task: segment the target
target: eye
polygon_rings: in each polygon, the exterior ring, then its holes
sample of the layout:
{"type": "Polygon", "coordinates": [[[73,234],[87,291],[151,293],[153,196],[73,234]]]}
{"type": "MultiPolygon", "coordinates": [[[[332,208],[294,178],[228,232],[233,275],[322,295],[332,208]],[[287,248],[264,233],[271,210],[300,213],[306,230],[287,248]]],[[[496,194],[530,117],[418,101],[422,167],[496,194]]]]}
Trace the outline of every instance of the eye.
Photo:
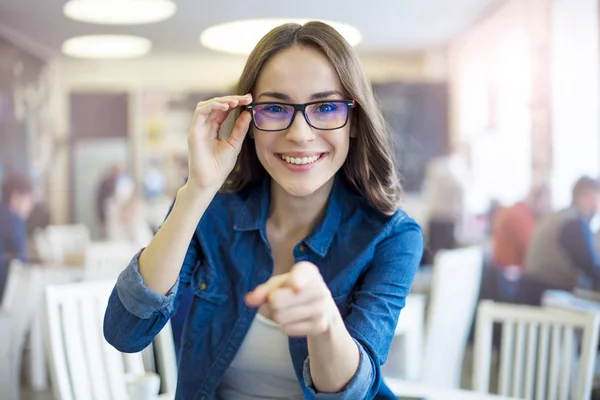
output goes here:
{"type": "Polygon", "coordinates": [[[280,105],[276,104],[270,104],[264,106],[263,111],[270,113],[286,113],[287,111],[288,110],[284,107],[280,105]]]}
{"type": "Polygon", "coordinates": [[[335,103],[321,103],[316,106],[315,110],[320,113],[328,113],[336,111],[338,107],[335,103]]]}

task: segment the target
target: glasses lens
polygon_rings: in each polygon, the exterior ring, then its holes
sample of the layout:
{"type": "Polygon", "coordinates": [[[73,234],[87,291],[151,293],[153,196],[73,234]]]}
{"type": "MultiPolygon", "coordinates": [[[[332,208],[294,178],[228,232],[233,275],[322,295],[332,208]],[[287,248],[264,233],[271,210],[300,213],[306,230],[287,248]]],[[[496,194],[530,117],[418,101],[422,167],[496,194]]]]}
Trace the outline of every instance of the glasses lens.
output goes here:
{"type": "Polygon", "coordinates": [[[294,107],[282,104],[273,103],[271,104],[261,104],[253,107],[253,111],[254,121],[258,129],[265,130],[282,130],[287,129],[294,114],[294,107]]]}
{"type": "Polygon", "coordinates": [[[348,108],[347,104],[343,102],[330,101],[328,102],[322,102],[309,105],[306,110],[307,115],[310,122],[315,128],[320,129],[329,130],[341,128],[347,122],[348,112],[348,108]]]}

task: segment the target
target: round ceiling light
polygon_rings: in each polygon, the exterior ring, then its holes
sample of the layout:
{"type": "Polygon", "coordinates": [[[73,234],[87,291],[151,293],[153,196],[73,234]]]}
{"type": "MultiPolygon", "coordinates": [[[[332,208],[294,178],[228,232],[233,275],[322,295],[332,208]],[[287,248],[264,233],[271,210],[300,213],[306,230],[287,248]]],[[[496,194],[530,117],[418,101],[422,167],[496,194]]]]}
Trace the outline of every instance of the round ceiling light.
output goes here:
{"type": "MultiPolygon", "coordinates": [[[[310,19],[255,19],[253,20],[245,20],[226,23],[211,27],[202,32],[200,36],[200,42],[206,47],[218,51],[236,54],[249,54],[261,38],[272,29],[280,25],[293,22],[294,23],[304,24],[311,21],[310,19]]],[[[334,28],[353,46],[359,43],[362,38],[360,31],[354,27],[343,23],[328,21],[321,21],[330,25],[334,28]]]]}
{"type": "Polygon", "coordinates": [[[89,36],[81,36],[72,38],[65,41],[62,46],[62,52],[66,55],[79,58],[106,59],[119,58],[131,58],[143,56],[149,52],[152,46],[150,40],[141,37],[125,35],[91,35],[89,36]]]}
{"type": "Polygon", "coordinates": [[[105,24],[140,24],[158,22],[169,18],[174,15],[177,6],[170,0],[70,0],[64,5],[63,10],[64,14],[68,17],[75,20],[88,23],[105,24]]]}

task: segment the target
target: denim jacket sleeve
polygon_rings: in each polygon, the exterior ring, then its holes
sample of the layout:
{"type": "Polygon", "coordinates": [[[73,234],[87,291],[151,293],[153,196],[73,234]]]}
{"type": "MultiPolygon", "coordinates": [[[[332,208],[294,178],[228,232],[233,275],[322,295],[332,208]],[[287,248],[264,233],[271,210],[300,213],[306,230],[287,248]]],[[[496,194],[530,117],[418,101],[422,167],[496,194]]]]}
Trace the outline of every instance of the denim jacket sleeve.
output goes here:
{"type": "Polygon", "coordinates": [[[107,341],[119,351],[132,353],[140,351],[150,344],[176,310],[178,299],[178,295],[190,282],[193,271],[199,260],[199,245],[195,234],[188,249],[177,281],[167,295],[156,293],[145,286],[139,271],[138,259],[141,251],[135,256],[127,267],[120,275],[109,299],[104,319],[104,335],[107,341]]]}
{"type": "Polygon", "coordinates": [[[318,399],[328,400],[339,399],[374,399],[382,381],[381,366],[385,363],[401,310],[404,305],[423,253],[423,238],[420,227],[412,220],[404,220],[397,225],[392,233],[377,246],[368,270],[365,274],[360,286],[354,292],[350,312],[345,320],[346,327],[358,346],[360,353],[359,365],[355,375],[340,393],[317,393],[312,382],[308,360],[304,364],[304,379],[309,391],[318,399]]]}

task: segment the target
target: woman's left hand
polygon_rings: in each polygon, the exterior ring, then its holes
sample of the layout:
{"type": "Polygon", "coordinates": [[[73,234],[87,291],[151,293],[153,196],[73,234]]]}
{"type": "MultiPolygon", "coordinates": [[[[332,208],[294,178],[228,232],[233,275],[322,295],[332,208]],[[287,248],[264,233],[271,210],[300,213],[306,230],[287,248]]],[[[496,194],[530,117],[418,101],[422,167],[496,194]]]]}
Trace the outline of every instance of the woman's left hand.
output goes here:
{"type": "Polygon", "coordinates": [[[340,315],[329,290],[316,266],[309,262],[303,261],[294,265],[289,273],[274,276],[264,283],[258,286],[251,292],[246,295],[246,304],[251,307],[259,307],[267,302],[272,314],[271,317],[281,328],[286,335],[295,337],[316,336],[327,332],[340,315]]]}

